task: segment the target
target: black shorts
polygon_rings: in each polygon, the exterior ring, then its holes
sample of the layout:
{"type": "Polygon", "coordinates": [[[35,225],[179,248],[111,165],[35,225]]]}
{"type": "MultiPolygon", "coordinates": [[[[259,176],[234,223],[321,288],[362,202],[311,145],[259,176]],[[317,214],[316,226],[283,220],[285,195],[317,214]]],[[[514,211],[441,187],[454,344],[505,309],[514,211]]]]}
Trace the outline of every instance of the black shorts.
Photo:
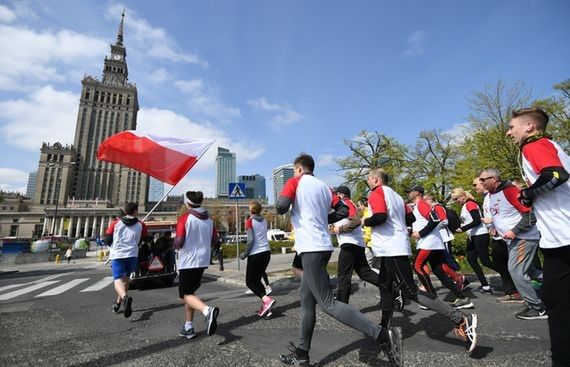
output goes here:
{"type": "Polygon", "coordinates": [[[194,268],[190,269],[180,269],[178,274],[179,278],[179,298],[183,299],[185,295],[191,295],[195,293],[197,289],[201,286],[201,279],[204,272],[206,268],[194,268]]]}
{"type": "Polygon", "coordinates": [[[298,254],[299,253],[295,253],[295,256],[292,263],[292,267],[294,267],[302,270],[303,268],[301,258],[298,254]]]}

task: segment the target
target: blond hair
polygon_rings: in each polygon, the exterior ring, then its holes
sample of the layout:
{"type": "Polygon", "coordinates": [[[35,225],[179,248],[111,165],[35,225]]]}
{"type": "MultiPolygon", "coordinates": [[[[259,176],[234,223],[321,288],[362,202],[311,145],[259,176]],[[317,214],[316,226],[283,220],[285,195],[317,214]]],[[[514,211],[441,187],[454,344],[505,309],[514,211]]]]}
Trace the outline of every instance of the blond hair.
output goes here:
{"type": "Polygon", "coordinates": [[[473,195],[467,191],[462,188],[458,187],[459,188],[454,188],[451,193],[451,197],[454,199],[456,199],[461,196],[465,196],[467,199],[475,201],[475,199],[473,195]]]}
{"type": "Polygon", "coordinates": [[[249,209],[252,215],[253,214],[260,214],[262,210],[262,207],[260,203],[255,201],[251,203],[250,202],[249,209]]]}

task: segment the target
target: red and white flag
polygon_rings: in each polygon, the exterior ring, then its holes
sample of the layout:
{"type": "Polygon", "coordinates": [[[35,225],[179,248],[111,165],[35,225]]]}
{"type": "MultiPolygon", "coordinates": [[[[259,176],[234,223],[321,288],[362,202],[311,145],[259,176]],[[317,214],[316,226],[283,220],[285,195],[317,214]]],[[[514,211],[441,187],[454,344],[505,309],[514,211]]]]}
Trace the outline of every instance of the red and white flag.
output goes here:
{"type": "Polygon", "coordinates": [[[159,136],[143,132],[130,130],[121,132],[108,138],[99,145],[97,152],[97,159],[120,164],[147,174],[171,185],[175,185],[181,180],[213,143],[213,139],[198,138],[194,139],[188,139],[159,136]]]}

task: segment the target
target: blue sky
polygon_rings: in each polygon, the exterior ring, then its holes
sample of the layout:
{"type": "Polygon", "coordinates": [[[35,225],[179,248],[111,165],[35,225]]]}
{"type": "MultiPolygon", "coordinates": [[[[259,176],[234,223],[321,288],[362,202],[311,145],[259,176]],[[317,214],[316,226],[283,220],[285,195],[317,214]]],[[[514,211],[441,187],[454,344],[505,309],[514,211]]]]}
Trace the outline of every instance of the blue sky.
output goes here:
{"type": "MultiPolygon", "coordinates": [[[[25,192],[28,173],[36,169],[42,141],[72,143],[83,74],[100,77],[110,43],[114,43],[122,9],[126,9],[124,43],[126,47],[130,81],[137,84],[140,105],[138,129],[165,135],[217,138],[216,144],[173,192],[201,189],[210,197],[214,192],[214,161],[216,146],[226,147],[237,153],[237,173],[271,175],[271,168],[289,162],[302,150],[317,158],[316,174],[332,186],[343,182],[335,170],[334,160],[349,154],[342,139],[354,137],[362,130],[377,130],[412,145],[421,130],[437,128],[452,131],[468,116],[467,97],[500,79],[510,84],[523,80],[532,89],[535,99],[553,94],[551,85],[569,77],[570,2],[538,0],[424,1],[261,1],[131,1],[119,2],[48,0],[44,1],[0,1],[0,188],[25,192]]],[[[271,194],[271,180],[266,191],[271,194]]]]}

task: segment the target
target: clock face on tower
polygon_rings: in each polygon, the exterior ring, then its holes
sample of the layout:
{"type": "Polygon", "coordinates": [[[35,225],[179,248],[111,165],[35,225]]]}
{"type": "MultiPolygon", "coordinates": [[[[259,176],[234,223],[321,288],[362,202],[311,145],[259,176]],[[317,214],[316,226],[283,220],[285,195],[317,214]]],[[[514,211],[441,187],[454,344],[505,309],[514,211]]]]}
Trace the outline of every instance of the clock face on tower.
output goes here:
{"type": "Polygon", "coordinates": [[[114,54],[113,57],[114,60],[121,60],[122,58],[122,56],[118,54],[114,54]]]}

